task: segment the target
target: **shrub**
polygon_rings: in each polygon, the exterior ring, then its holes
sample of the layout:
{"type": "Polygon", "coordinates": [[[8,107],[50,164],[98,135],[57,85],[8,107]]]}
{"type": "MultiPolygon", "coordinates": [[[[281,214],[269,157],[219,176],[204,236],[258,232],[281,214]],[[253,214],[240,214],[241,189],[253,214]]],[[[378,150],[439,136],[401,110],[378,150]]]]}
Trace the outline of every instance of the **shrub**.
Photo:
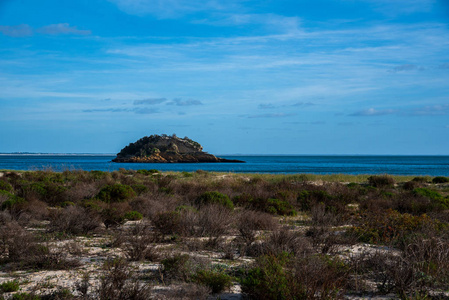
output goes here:
{"type": "Polygon", "coordinates": [[[345,264],[338,260],[333,260],[323,256],[311,256],[304,258],[295,258],[285,253],[282,253],[276,256],[272,255],[265,255],[257,258],[254,267],[250,269],[244,274],[241,281],[242,287],[242,291],[255,299],[269,300],[274,299],[314,299],[318,297],[321,299],[332,299],[341,298],[348,283],[348,268],[345,264]]]}
{"type": "Polygon", "coordinates": [[[36,295],[32,293],[28,293],[25,292],[21,293],[17,293],[12,296],[12,300],[40,300],[41,298],[41,297],[36,295]]]}
{"type": "Polygon", "coordinates": [[[98,192],[97,198],[107,203],[122,202],[124,202],[136,196],[136,194],[132,188],[131,186],[119,184],[111,184],[113,185],[108,185],[102,188],[99,193],[98,192]]]}
{"type": "Polygon", "coordinates": [[[68,187],[64,186],[61,182],[48,181],[39,181],[37,182],[33,182],[25,187],[25,199],[36,197],[40,200],[50,205],[58,205],[66,200],[65,197],[67,190],[68,192],[68,187]]]}
{"type": "Polygon", "coordinates": [[[248,246],[255,241],[256,235],[257,230],[275,230],[278,224],[276,220],[269,214],[261,212],[250,210],[243,210],[239,215],[237,221],[237,228],[244,243],[248,246]]]}
{"type": "Polygon", "coordinates": [[[152,175],[156,173],[161,173],[158,170],[154,169],[147,170],[145,169],[140,169],[136,171],[136,173],[148,176],[148,175],[152,175]]]}
{"type": "Polygon", "coordinates": [[[432,179],[432,183],[438,184],[439,183],[447,183],[449,182],[449,178],[440,176],[438,177],[436,177],[432,179]]]}
{"type": "Polygon", "coordinates": [[[19,210],[23,208],[23,205],[27,202],[22,198],[17,196],[9,192],[0,190],[0,197],[6,199],[1,204],[1,209],[4,210],[8,209],[10,211],[16,208],[20,209],[19,210]]]}
{"type": "Polygon", "coordinates": [[[161,263],[163,267],[163,274],[164,278],[169,280],[172,279],[179,279],[184,281],[189,282],[194,273],[192,269],[192,263],[190,260],[190,256],[186,254],[175,254],[174,256],[168,257],[162,260],[161,263]]]}
{"type": "Polygon", "coordinates": [[[266,212],[274,214],[283,215],[295,216],[297,213],[293,206],[287,201],[283,200],[275,199],[271,198],[267,200],[267,203],[266,212]]]}
{"type": "Polygon", "coordinates": [[[152,261],[156,260],[159,256],[157,252],[154,244],[155,240],[154,234],[148,224],[138,224],[123,236],[118,238],[124,243],[124,250],[128,258],[132,261],[137,261],[148,260],[152,261]]]}
{"type": "Polygon", "coordinates": [[[430,181],[430,177],[420,176],[419,177],[415,177],[411,180],[414,182],[423,183],[428,183],[430,181]]]}
{"type": "Polygon", "coordinates": [[[325,191],[321,190],[302,190],[298,195],[297,200],[301,210],[304,211],[310,211],[313,206],[318,203],[327,203],[331,201],[333,197],[325,191]]]}
{"type": "Polygon", "coordinates": [[[218,239],[227,233],[230,229],[231,225],[233,221],[232,216],[232,212],[227,208],[220,205],[211,205],[204,207],[199,211],[198,222],[198,232],[200,236],[206,236],[209,238],[208,243],[211,246],[216,246],[218,239]]]}
{"type": "Polygon", "coordinates": [[[443,196],[437,192],[431,190],[427,188],[417,188],[413,190],[414,195],[419,195],[430,199],[431,201],[431,205],[436,208],[443,209],[449,209],[449,199],[447,198],[443,198],[443,196]]]}
{"type": "Polygon", "coordinates": [[[134,190],[137,195],[140,195],[145,193],[149,191],[149,188],[146,186],[142,184],[134,184],[132,185],[131,186],[133,190],[134,190]]]}
{"type": "Polygon", "coordinates": [[[360,225],[351,227],[348,232],[356,235],[361,242],[376,243],[402,243],[413,234],[414,234],[424,227],[428,227],[437,232],[442,226],[439,222],[425,215],[419,216],[414,216],[406,213],[402,214],[393,210],[388,210],[383,213],[378,213],[368,214],[361,219],[360,225]]]}
{"type": "Polygon", "coordinates": [[[20,286],[19,282],[16,280],[12,280],[14,281],[7,281],[0,284],[0,290],[5,293],[14,292],[19,290],[20,286]]]}
{"type": "Polygon", "coordinates": [[[198,283],[208,286],[212,291],[214,293],[219,293],[225,290],[230,288],[232,281],[232,277],[226,274],[226,273],[214,270],[199,270],[194,276],[194,280],[198,283]]]}
{"type": "Polygon", "coordinates": [[[96,229],[100,226],[100,218],[98,214],[90,211],[84,208],[76,206],[68,206],[63,209],[53,210],[50,215],[50,222],[49,227],[51,231],[56,231],[63,232],[71,234],[86,234],[96,229]]]}
{"type": "Polygon", "coordinates": [[[4,191],[11,192],[13,191],[13,189],[12,185],[8,183],[8,182],[4,180],[0,180],[0,191],[4,191]]]}
{"type": "Polygon", "coordinates": [[[257,244],[253,244],[249,250],[249,254],[253,256],[268,255],[266,254],[278,256],[284,253],[291,254],[297,256],[303,256],[306,254],[311,253],[312,249],[312,246],[309,239],[297,232],[291,231],[284,227],[280,229],[273,231],[263,243],[257,244]]]}
{"type": "Polygon", "coordinates": [[[111,206],[111,207],[106,208],[101,211],[100,215],[106,228],[108,228],[118,226],[124,224],[126,220],[124,216],[124,210],[120,207],[115,206],[111,206]]]}
{"type": "Polygon", "coordinates": [[[161,234],[165,235],[180,234],[182,230],[180,213],[176,211],[169,211],[167,212],[163,212],[156,215],[152,220],[156,228],[161,234]]]}
{"type": "Polygon", "coordinates": [[[129,211],[124,214],[124,218],[128,220],[134,221],[141,220],[143,217],[144,216],[140,213],[136,211],[129,211]]]}
{"type": "Polygon", "coordinates": [[[129,263],[122,259],[107,260],[103,266],[102,275],[100,278],[100,284],[97,291],[97,299],[104,300],[145,300],[151,298],[151,291],[150,287],[139,282],[138,278],[129,263]]]}
{"type": "Polygon", "coordinates": [[[195,204],[199,206],[204,206],[212,204],[218,204],[232,210],[234,206],[232,202],[227,195],[225,195],[216,191],[212,191],[210,192],[206,192],[201,195],[195,200],[195,204]]]}
{"type": "Polygon", "coordinates": [[[370,176],[368,179],[368,181],[369,185],[370,185],[377,188],[388,187],[392,187],[395,183],[394,179],[391,176],[387,175],[378,175],[376,176],[370,176]]]}

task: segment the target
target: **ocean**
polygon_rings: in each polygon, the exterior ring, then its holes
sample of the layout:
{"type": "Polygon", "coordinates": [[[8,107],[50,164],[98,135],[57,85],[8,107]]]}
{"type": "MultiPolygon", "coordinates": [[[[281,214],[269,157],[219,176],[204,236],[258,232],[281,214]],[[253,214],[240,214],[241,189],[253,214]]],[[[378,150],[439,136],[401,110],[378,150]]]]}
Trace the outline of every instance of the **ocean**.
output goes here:
{"type": "Polygon", "coordinates": [[[156,169],[162,171],[185,171],[189,172],[199,170],[219,172],[252,173],[280,173],[289,174],[302,173],[325,174],[376,174],[409,175],[449,176],[449,156],[403,156],[351,155],[229,155],[218,156],[225,158],[242,160],[247,163],[176,163],[166,164],[144,163],[114,163],[110,161],[116,156],[112,155],[82,154],[60,154],[56,155],[50,154],[0,154],[0,170],[46,170],[50,169],[55,171],[74,170],[89,170],[114,171],[120,168],[129,169],[156,169]]]}

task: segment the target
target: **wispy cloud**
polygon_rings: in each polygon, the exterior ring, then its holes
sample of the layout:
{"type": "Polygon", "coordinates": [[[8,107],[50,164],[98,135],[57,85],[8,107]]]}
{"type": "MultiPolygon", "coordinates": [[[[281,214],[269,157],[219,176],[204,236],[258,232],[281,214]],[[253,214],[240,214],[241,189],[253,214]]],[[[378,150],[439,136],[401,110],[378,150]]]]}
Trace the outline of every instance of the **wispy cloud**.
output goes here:
{"type": "Polygon", "coordinates": [[[198,100],[192,99],[183,100],[179,98],[176,98],[166,104],[168,105],[185,106],[194,106],[203,105],[203,103],[202,102],[198,100]]]}
{"type": "Polygon", "coordinates": [[[102,109],[85,109],[81,111],[84,113],[127,113],[146,114],[154,114],[160,112],[156,109],[148,108],[106,108],[102,109]]]}
{"type": "Polygon", "coordinates": [[[129,112],[133,111],[133,110],[125,108],[107,108],[103,109],[85,109],[81,112],[88,113],[105,112],[119,113],[120,112],[129,112]]]}
{"type": "Polygon", "coordinates": [[[92,31],[88,30],[80,30],[75,26],[71,26],[67,23],[61,23],[57,24],[53,24],[42,27],[35,29],[28,25],[29,24],[24,24],[12,26],[0,26],[0,32],[7,36],[16,37],[25,37],[32,36],[36,32],[40,34],[49,35],[90,35],[92,31]]]}
{"type": "Polygon", "coordinates": [[[264,26],[263,27],[270,32],[276,31],[284,33],[294,33],[298,32],[301,26],[301,19],[298,17],[291,17],[274,14],[252,14],[230,13],[222,13],[218,14],[212,14],[209,18],[197,20],[195,20],[191,23],[204,24],[216,26],[233,26],[256,25],[264,26]]]}
{"type": "Polygon", "coordinates": [[[228,10],[239,7],[239,0],[216,1],[217,0],[108,0],[113,3],[114,3],[123,11],[129,14],[137,15],[141,16],[146,15],[154,15],[160,18],[172,18],[203,11],[221,11],[228,10]]]}
{"type": "Polygon", "coordinates": [[[159,110],[158,109],[148,108],[137,108],[132,110],[137,114],[154,114],[159,112],[159,110]]]}
{"type": "Polygon", "coordinates": [[[316,105],[310,102],[297,102],[293,104],[275,105],[271,103],[263,103],[258,105],[258,108],[261,109],[273,109],[289,107],[306,107],[316,105]]]}
{"type": "Polygon", "coordinates": [[[426,106],[414,109],[411,111],[411,115],[420,116],[429,116],[448,115],[449,113],[449,104],[439,104],[441,105],[436,105],[426,106]]]}
{"type": "Polygon", "coordinates": [[[87,35],[91,34],[91,30],[81,30],[79,29],[75,26],[71,26],[67,23],[61,23],[57,24],[53,24],[46,26],[40,28],[36,30],[38,33],[50,35],[64,35],[68,34],[79,35],[87,35]]]}
{"type": "Polygon", "coordinates": [[[0,26],[0,32],[5,35],[13,37],[25,37],[33,35],[33,30],[29,25],[25,24],[19,24],[21,25],[7,26],[0,26]]]}
{"type": "Polygon", "coordinates": [[[423,70],[424,68],[418,66],[413,64],[405,64],[394,67],[388,71],[393,72],[395,73],[398,72],[406,72],[418,70],[423,70]]]}
{"type": "Polygon", "coordinates": [[[290,117],[295,115],[297,114],[291,113],[270,113],[268,114],[264,114],[248,115],[247,118],[281,118],[290,117]]]}
{"type": "Polygon", "coordinates": [[[150,98],[148,99],[138,100],[134,100],[133,104],[136,105],[155,105],[163,103],[167,101],[167,98],[150,98]]]}
{"type": "Polygon", "coordinates": [[[373,108],[368,108],[370,109],[367,109],[355,112],[349,115],[352,116],[377,116],[388,115],[393,114],[397,112],[396,110],[388,109],[381,110],[377,110],[373,108]]]}

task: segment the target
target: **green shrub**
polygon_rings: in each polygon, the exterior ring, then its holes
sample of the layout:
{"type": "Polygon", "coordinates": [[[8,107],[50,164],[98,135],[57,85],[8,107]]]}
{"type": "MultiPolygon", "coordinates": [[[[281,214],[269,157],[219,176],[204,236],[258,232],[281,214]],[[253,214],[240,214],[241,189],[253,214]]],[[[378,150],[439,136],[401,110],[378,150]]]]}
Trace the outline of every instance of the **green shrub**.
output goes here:
{"type": "Polygon", "coordinates": [[[184,171],[180,173],[183,175],[181,176],[188,178],[189,177],[193,177],[193,174],[189,172],[184,171]]]}
{"type": "Polygon", "coordinates": [[[295,299],[316,299],[317,295],[320,299],[336,299],[341,298],[347,285],[349,268],[342,262],[336,259],[331,259],[325,256],[312,256],[301,258],[296,258],[285,253],[282,253],[276,256],[272,255],[265,255],[261,256],[256,259],[255,266],[243,274],[241,281],[242,287],[242,291],[250,296],[254,299],[265,299],[269,300],[274,299],[286,300],[295,299]]]}
{"type": "Polygon", "coordinates": [[[14,281],[9,281],[1,283],[0,286],[0,290],[5,293],[14,292],[19,290],[20,285],[18,281],[16,280],[12,280],[14,281]]]}
{"type": "Polygon", "coordinates": [[[417,188],[413,190],[414,195],[419,195],[430,199],[431,201],[431,205],[433,209],[437,208],[442,209],[449,209],[449,200],[448,198],[444,198],[442,195],[435,191],[433,191],[427,188],[417,188]]]}
{"type": "Polygon", "coordinates": [[[432,179],[432,183],[438,184],[439,183],[445,183],[449,182],[449,178],[440,176],[438,177],[436,177],[432,179]]]}
{"type": "Polygon", "coordinates": [[[422,176],[418,176],[420,177],[415,177],[411,180],[414,182],[423,183],[428,183],[430,181],[430,177],[422,176]]]}
{"type": "Polygon", "coordinates": [[[101,179],[105,177],[106,177],[107,173],[102,171],[97,170],[93,170],[89,172],[91,178],[95,180],[101,179]]]}
{"type": "Polygon", "coordinates": [[[156,173],[161,173],[158,170],[154,169],[147,170],[145,169],[140,169],[136,171],[138,174],[147,175],[152,175],[156,173]]]}
{"type": "Polygon", "coordinates": [[[136,211],[129,211],[124,214],[124,217],[125,219],[133,221],[140,220],[143,218],[143,215],[140,213],[136,211]]]}
{"type": "Polygon", "coordinates": [[[216,191],[209,191],[211,192],[206,192],[202,194],[195,200],[195,204],[199,206],[203,206],[211,204],[219,204],[224,206],[230,209],[234,209],[234,206],[232,202],[229,198],[228,196],[216,191]]]}
{"type": "Polygon", "coordinates": [[[227,274],[226,273],[214,270],[199,270],[194,276],[194,281],[200,284],[206,285],[211,289],[213,293],[219,293],[225,290],[230,288],[232,281],[232,277],[227,274]]]}
{"type": "Polygon", "coordinates": [[[400,244],[406,240],[412,235],[417,233],[422,228],[426,227],[427,230],[432,229],[437,231],[441,229],[443,225],[439,222],[425,215],[420,216],[416,216],[406,213],[402,214],[396,211],[390,209],[382,213],[377,212],[369,214],[363,217],[360,223],[360,225],[351,227],[348,231],[348,233],[355,234],[361,242],[380,244],[390,244],[388,243],[400,244]]]}
{"type": "Polygon", "coordinates": [[[149,191],[149,188],[146,186],[142,184],[133,184],[135,185],[131,185],[132,189],[134,190],[137,195],[140,195],[145,193],[149,191]]]}
{"type": "Polygon", "coordinates": [[[98,194],[97,197],[98,199],[107,203],[122,202],[124,202],[132,198],[136,197],[136,193],[134,191],[131,186],[127,185],[119,184],[111,184],[113,185],[108,185],[102,188],[98,194]]]}
{"type": "Polygon", "coordinates": [[[395,183],[394,178],[389,175],[376,175],[368,177],[368,181],[369,185],[370,185],[377,188],[388,187],[392,187],[395,183]]]}
{"type": "Polygon", "coordinates": [[[22,198],[15,195],[11,193],[6,191],[0,190],[0,196],[2,196],[7,199],[1,204],[1,209],[3,210],[8,209],[10,210],[15,207],[23,204],[27,202],[22,198]]]}
{"type": "Polygon", "coordinates": [[[75,203],[71,201],[65,201],[61,203],[61,207],[63,208],[69,206],[75,206],[75,203]]]}
{"type": "Polygon", "coordinates": [[[0,191],[4,191],[11,192],[13,191],[13,189],[12,185],[7,182],[8,181],[0,180],[0,191]]]}
{"type": "Polygon", "coordinates": [[[14,300],[39,300],[42,298],[38,296],[33,294],[22,292],[24,293],[17,293],[13,295],[11,299],[14,300]]]}
{"type": "Polygon", "coordinates": [[[267,205],[266,212],[274,214],[282,215],[286,215],[293,216],[297,214],[296,210],[294,208],[288,201],[271,198],[267,200],[267,205]]]}
{"type": "Polygon", "coordinates": [[[307,191],[309,190],[304,190],[299,193],[297,198],[298,204],[299,204],[302,211],[310,211],[314,204],[319,203],[326,203],[330,202],[333,198],[332,196],[325,191],[321,190],[315,190],[307,191]]]}

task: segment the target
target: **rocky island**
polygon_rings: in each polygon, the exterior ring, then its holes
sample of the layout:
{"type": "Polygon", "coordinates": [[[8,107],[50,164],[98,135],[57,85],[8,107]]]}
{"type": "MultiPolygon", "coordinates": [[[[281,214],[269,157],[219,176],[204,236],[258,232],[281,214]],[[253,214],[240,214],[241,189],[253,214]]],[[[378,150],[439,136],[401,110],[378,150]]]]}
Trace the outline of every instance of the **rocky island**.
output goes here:
{"type": "Polygon", "coordinates": [[[235,160],[231,160],[217,157],[201,150],[204,150],[200,144],[186,137],[180,138],[175,135],[168,136],[164,134],[162,135],[153,135],[144,137],[135,142],[130,144],[122,149],[112,161],[120,163],[200,163],[221,162],[242,163],[245,161],[235,160]]]}

